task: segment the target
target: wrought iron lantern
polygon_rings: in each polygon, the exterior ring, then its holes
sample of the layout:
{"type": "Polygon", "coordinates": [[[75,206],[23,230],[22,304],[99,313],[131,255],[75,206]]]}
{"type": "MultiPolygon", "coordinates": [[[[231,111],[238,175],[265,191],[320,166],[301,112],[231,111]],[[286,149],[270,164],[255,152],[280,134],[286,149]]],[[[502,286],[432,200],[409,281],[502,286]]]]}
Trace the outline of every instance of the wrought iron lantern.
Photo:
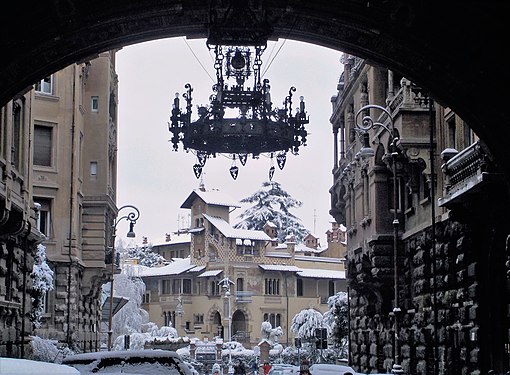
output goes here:
{"type": "Polygon", "coordinates": [[[230,169],[231,178],[237,179],[238,173],[237,160],[244,167],[249,156],[257,158],[261,155],[267,155],[272,159],[268,177],[272,179],[274,172],[273,159],[276,155],[278,168],[283,169],[288,151],[297,156],[300,147],[306,145],[307,132],[304,127],[309,121],[305,108],[304,98],[300,97],[299,107],[293,110],[295,86],[290,88],[281,108],[274,107],[271,99],[269,79],[261,79],[262,54],[266,48],[268,31],[257,33],[251,41],[246,37],[249,33],[232,32],[232,26],[239,17],[251,17],[246,8],[237,8],[225,13],[221,23],[213,19],[207,44],[209,49],[214,51],[215,57],[216,82],[212,88],[209,104],[198,106],[196,115],[192,110],[192,86],[188,83],[182,96],[186,105],[184,110],[180,108],[181,103],[179,92],[175,96],[168,126],[174,151],[178,150],[180,142],[186,151],[191,151],[197,156],[197,163],[192,167],[196,177],[200,178],[207,159],[221,153],[233,160],[230,169]],[[235,39],[237,34],[242,39],[235,39]]]}

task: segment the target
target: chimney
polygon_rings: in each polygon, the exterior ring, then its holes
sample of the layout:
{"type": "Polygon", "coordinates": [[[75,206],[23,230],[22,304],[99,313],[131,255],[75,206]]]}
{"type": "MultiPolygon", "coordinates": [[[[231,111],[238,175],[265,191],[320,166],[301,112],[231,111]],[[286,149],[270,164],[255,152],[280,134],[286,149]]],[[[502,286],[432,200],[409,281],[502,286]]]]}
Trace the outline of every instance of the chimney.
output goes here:
{"type": "Polygon", "coordinates": [[[148,237],[144,236],[142,238],[142,244],[146,245],[148,243],[147,238],[148,237]]]}
{"type": "Polygon", "coordinates": [[[165,242],[170,242],[171,240],[171,235],[168,233],[166,233],[165,236],[165,242]]]}

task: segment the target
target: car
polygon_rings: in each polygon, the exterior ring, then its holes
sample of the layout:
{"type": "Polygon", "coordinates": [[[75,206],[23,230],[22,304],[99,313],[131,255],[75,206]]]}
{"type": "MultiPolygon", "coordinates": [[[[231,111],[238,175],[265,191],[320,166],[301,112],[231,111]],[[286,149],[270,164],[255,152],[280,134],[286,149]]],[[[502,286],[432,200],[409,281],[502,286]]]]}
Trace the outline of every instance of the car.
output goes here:
{"type": "Polygon", "coordinates": [[[269,375],[299,375],[300,369],[300,368],[301,367],[288,364],[273,364],[268,374],[269,375]]]}
{"type": "Polygon", "coordinates": [[[309,369],[311,375],[355,375],[358,373],[351,367],[346,365],[328,364],[312,364],[309,369]]]}
{"type": "Polygon", "coordinates": [[[193,372],[188,363],[187,365],[176,352],[164,350],[152,349],[146,350],[120,351],[107,351],[77,354],[68,356],[63,359],[62,363],[78,369],[81,375],[98,374],[139,374],[162,375],[193,375],[193,372]]]}
{"type": "Polygon", "coordinates": [[[18,375],[41,374],[64,375],[80,375],[79,371],[71,366],[53,363],[23,359],[0,357],[0,374],[4,375],[18,375]]]}

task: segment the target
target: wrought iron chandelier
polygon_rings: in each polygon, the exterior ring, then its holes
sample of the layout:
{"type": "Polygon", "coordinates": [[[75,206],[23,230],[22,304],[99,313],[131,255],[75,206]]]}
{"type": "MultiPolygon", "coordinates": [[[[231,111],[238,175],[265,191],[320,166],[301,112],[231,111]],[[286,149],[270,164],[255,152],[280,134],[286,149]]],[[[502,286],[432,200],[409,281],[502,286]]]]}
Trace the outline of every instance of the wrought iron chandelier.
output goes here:
{"type": "Polygon", "coordinates": [[[191,151],[197,156],[197,162],[192,168],[198,179],[208,158],[220,154],[225,155],[233,161],[229,171],[233,179],[237,178],[239,170],[236,164],[237,159],[243,167],[250,155],[254,158],[267,154],[271,160],[269,179],[273,179],[274,171],[273,158],[276,157],[278,168],[283,169],[286,161],[287,151],[297,156],[300,146],[306,146],[307,132],[304,127],[309,121],[305,108],[304,97],[300,97],[299,107],[293,110],[293,94],[297,88],[290,88],[281,108],[273,107],[271,99],[269,79],[261,79],[262,55],[267,45],[267,37],[270,33],[266,21],[246,26],[246,19],[256,22],[256,16],[238,1],[224,12],[222,19],[215,12],[211,22],[207,44],[208,48],[214,51],[215,57],[216,82],[213,86],[209,104],[197,106],[197,115],[192,120],[192,86],[188,82],[185,86],[185,91],[182,95],[186,104],[185,110],[181,110],[179,93],[176,93],[171,112],[169,127],[172,137],[173,150],[177,152],[180,141],[186,151],[191,151]],[[241,27],[239,19],[245,20],[241,27]]]}

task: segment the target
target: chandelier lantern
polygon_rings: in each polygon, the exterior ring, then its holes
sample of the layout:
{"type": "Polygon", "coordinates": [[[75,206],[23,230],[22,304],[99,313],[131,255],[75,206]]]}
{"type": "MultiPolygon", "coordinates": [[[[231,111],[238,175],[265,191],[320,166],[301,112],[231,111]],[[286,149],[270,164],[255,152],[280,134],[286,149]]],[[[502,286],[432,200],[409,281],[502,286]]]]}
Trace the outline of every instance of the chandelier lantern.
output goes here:
{"type": "Polygon", "coordinates": [[[185,91],[182,95],[185,107],[181,109],[180,93],[176,93],[173,103],[168,128],[172,136],[171,140],[173,151],[178,151],[180,142],[185,151],[190,151],[196,155],[197,161],[193,168],[196,178],[200,178],[207,159],[220,154],[232,159],[231,178],[236,179],[239,172],[236,160],[244,167],[249,156],[256,159],[263,155],[271,158],[270,181],[274,174],[273,158],[276,154],[277,165],[281,171],[285,165],[287,153],[297,155],[301,146],[306,146],[307,134],[305,126],[309,121],[305,108],[304,96],[299,97],[299,105],[293,110],[295,87],[290,87],[281,107],[273,107],[269,80],[261,77],[262,55],[267,45],[267,37],[272,32],[266,20],[250,26],[239,26],[240,16],[256,22],[257,16],[240,2],[233,2],[234,6],[229,7],[220,18],[216,11],[211,18],[207,47],[215,53],[214,66],[216,73],[216,80],[209,99],[209,104],[197,106],[196,114],[193,113],[193,87],[188,83],[184,86],[185,91]]]}

